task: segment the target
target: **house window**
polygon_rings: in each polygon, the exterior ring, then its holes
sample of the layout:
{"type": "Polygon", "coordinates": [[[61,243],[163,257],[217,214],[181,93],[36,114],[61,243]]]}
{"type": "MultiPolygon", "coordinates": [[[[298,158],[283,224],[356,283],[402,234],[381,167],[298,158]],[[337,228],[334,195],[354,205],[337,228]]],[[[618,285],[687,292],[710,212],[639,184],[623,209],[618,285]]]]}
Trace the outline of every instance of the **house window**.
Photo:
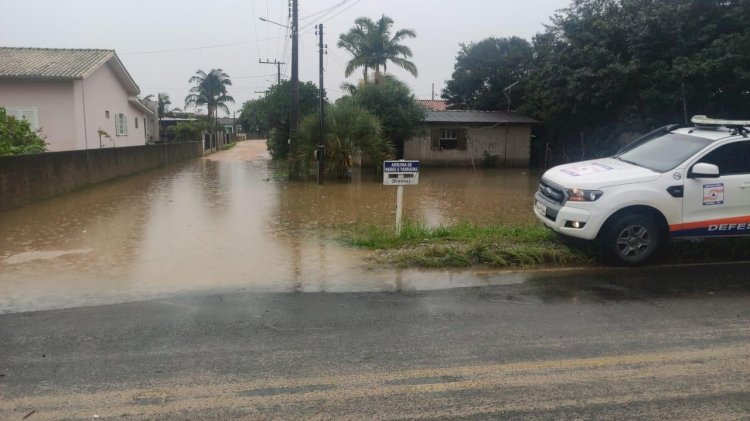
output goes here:
{"type": "Polygon", "coordinates": [[[35,131],[39,129],[37,109],[33,107],[8,107],[6,109],[7,115],[11,116],[19,120],[24,120],[28,122],[31,129],[35,131]]]}
{"type": "Polygon", "coordinates": [[[456,149],[458,144],[458,135],[457,130],[453,129],[441,129],[440,134],[440,149],[456,149]]]}
{"type": "Polygon", "coordinates": [[[115,120],[116,136],[127,136],[128,132],[127,121],[127,115],[120,113],[115,115],[115,120]]]}
{"type": "Polygon", "coordinates": [[[138,123],[138,119],[136,116],[134,119],[134,126],[137,130],[138,126],[139,128],[138,123]]]}
{"type": "Polygon", "coordinates": [[[450,129],[440,128],[432,128],[430,136],[431,148],[433,150],[457,150],[462,151],[467,150],[467,128],[454,128],[450,129]]]}
{"type": "Polygon", "coordinates": [[[105,118],[108,119],[110,118],[110,113],[107,109],[105,112],[105,118]]]}

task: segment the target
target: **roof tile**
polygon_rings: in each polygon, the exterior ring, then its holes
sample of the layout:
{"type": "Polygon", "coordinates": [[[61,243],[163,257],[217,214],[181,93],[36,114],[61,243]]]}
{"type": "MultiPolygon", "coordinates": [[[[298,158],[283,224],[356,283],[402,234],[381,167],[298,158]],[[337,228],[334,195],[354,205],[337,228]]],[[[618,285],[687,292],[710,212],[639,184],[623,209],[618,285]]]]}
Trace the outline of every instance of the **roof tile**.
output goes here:
{"type": "Polygon", "coordinates": [[[0,78],[11,78],[22,79],[29,78],[52,79],[81,79],[89,74],[108,60],[114,55],[114,50],[92,49],[60,49],[0,47],[0,78]]]}

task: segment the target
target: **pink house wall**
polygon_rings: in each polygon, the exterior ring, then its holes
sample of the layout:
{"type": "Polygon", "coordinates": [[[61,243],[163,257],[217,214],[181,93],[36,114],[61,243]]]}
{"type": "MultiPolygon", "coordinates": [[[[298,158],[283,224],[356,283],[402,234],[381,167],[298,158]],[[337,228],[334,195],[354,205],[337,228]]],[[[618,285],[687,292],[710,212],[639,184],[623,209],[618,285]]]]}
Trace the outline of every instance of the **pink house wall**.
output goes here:
{"type": "Polygon", "coordinates": [[[109,64],[104,64],[85,79],[70,81],[29,81],[21,80],[0,82],[0,107],[31,107],[37,109],[38,123],[47,142],[49,151],[63,151],[81,149],[99,149],[98,129],[102,129],[110,135],[112,139],[102,138],[102,147],[144,145],[146,140],[145,131],[145,112],[130,103],[128,92],[109,64]],[[123,136],[116,136],[115,117],[118,113],[126,114],[128,123],[128,134],[123,136]],[[135,118],[139,120],[135,128],[135,118]],[[105,116],[109,110],[109,119],[105,116]]]}
{"type": "Polygon", "coordinates": [[[111,139],[102,138],[102,146],[107,147],[113,146],[113,140],[116,147],[144,145],[146,139],[144,130],[145,120],[145,113],[131,104],[128,100],[130,96],[117,76],[109,65],[105,64],[82,81],[77,81],[80,86],[76,89],[82,91],[82,102],[81,107],[86,109],[86,136],[84,137],[82,132],[80,137],[86,138],[90,149],[99,147],[98,129],[102,129],[110,135],[111,139]],[[128,134],[124,136],[116,136],[115,117],[119,113],[126,114],[127,120],[128,134]],[[138,128],[135,127],[135,118],[138,118],[138,128]],[[106,111],[109,111],[109,118],[106,117],[106,111]]]}
{"type": "Polygon", "coordinates": [[[42,130],[42,135],[46,136],[49,151],[60,151],[78,149],[78,142],[76,128],[76,116],[74,104],[74,84],[70,81],[55,82],[51,81],[14,81],[12,82],[0,82],[0,106],[8,108],[19,107],[32,107],[37,109],[37,115],[39,126],[42,130]]]}

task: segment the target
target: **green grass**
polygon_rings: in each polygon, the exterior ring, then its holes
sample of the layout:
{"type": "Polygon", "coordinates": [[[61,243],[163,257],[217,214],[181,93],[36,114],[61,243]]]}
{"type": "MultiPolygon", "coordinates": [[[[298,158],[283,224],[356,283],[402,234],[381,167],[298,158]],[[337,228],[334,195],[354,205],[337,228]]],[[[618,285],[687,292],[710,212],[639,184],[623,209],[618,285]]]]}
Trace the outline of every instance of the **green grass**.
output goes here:
{"type": "Polygon", "coordinates": [[[482,226],[466,223],[450,226],[428,227],[424,224],[408,223],[403,226],[401,234],[397,236],[393,230],[375,226],[370,226],[351,229],[340,237],[345,243],[357,247],[377,250],[375,260],[381,263],[403,267],[462,267],[479,266],[499,268],[508,267],[553,266],[569,266],[587,264],[593,260],[583,251],[571,248],[563,244],[554,233],[540,226],[512,226],[500,225],[482,226]]]}
{"type": "Polygon", "coordinates": [[[236,142],[229,142],[231,143],[224,144],[221,149],[224,150],[228,150],[232,148],[236,145],[236,142]]]}
{"type": "MultiPolygon", "coordinates": [[[[405,223],[399,236],[392,229],[375,226],[346,227],[338,239],[351,246],[375,250],[374,261],[388,266],[438,268],[484,267],[498,268],[560,266],[582,266],[594,263],[598,255],[597,247],[592,243],[564,241],[556,234],[541,226],[518,226],[496,225],[484,226],[468,223],[447,226],[431,227],[418,223],[405,223]]],[[[662,263],[693,263],[750,260],[750,238],[727,238],[723,239],[708,239],[696,242],[678,241],[672,243],[666,258],[662,263]]]]}

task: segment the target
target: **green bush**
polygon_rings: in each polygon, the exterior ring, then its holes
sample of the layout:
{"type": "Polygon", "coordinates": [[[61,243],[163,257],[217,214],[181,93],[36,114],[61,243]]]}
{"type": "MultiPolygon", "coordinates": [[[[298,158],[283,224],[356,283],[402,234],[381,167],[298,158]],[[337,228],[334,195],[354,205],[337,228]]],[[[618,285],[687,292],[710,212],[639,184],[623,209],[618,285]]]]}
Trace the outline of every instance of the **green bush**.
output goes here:
{"type": "MultiPolygon", "coordinates": [[[[333,106],[326,107],[326,130],[324,142],[326,172],[330,177],[342,179],[349,178],[357,156],[361,156],[376,166],[385,159],[392,157],[393,149],[382,135],[382,127],[377,117],[360,107],[351,104],[344,103],[333,106]]],[[[300,176],[308,175],[314,172],[317,167],[315,153],[319,139],[320,127],[319,115],[312,114],[302,120],[298,133],[297,146],[293,163],[300,176]]]]}
{"type": "Polygon", "coordinates": [[[180,122],[175,125],[173,131],[175,140],[182,141],[198,141],[202,140],[201,133],[208,130],[209,126],[208,122],[204,120],[199,120],[195,121],[190,121],[180,122]]]}
{"type": "Polygon", "coordinates": [[[33,131],[30,127],[28,122],[24,120],[18,120],[12,116],[8,116],[5,108],[0,107],[0,156],[7,155],[13,155],[45,152],[47,144],[39,134],[39,131],[33,131]]]}

